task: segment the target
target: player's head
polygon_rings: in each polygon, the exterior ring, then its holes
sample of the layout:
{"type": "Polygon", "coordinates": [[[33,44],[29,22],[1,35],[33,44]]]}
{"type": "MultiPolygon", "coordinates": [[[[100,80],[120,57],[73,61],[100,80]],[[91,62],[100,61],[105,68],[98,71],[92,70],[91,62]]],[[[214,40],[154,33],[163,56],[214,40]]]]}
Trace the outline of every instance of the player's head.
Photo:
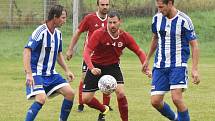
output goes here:
{"type": "Polygon", "coordinates": [[[60,27],[61,26],[66,22],[67,12],[65,8],[63,6],[59,5],[54,5],[50,10],[48,14],[48,21],[49,21],[53,20],[56,27],[60,27]]]}
{"type": "Polygon", "coordinates": [[[108,24],[107,22],[108,30],[112,33],[116,33],[118,30],[120,26],[121,20],[119,13],[115,11],[112,11],[108,13],[108,24]]]}
{"type": "Polygon", "coordinates": [[[174,5],[174,0],[156,0],[156,5],[158,9],[158,11],[162,13],[164,16],[168,16],[170,14],[171,10],[171,9],[174,5]]]}
{"type": "Polygon", "coordinates": [[[106,14],[108,13],[109,9],[109,0],[97,0],[98,12],[105,15],[106,14]]]}

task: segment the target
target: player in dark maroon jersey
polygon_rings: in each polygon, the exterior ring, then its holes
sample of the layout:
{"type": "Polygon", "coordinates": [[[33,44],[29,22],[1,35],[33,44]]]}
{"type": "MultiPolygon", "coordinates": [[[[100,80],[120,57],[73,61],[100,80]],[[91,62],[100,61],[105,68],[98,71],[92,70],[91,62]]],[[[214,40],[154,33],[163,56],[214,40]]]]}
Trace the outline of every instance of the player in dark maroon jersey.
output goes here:
{"type": "MultiPolygon", "coordinates": [[[[97,0],[97,4],[98,8],[97,12],[91,13],[85,16],[81,22],[80,23],[78,28],[72,38],[68,50],[66,54],[67,58],[67,60],[70,60],[72,57],[74,52],[73,51],[76,44],[82,32],[87,32],[86,37],[86,41],[89,39],[93,32],[99,28],[103,27],[107,25],[107,14],[109,10],[109,0],[97,0]]],[[[83,60],[82,71],[82,77],[80,81],[79,88],[79,101],[78,110],[79,112],[83,111],[84,106],[82,100],[82,96],[83,80],[86,74],[87,66],[83,60]]],[[[103,104],[109,106],[110,100],[110,95],[107,95],[103,94],[103,104]]]]}
{"type": "MultiPolygon", "coordinates": [[[[98,82],[99,78],[103,75],[112,75],[117,81],[117,88],[115,92],[117,97],[118,105],[119,110],[122,121],[128,121],[128,105],[124,90],[124,83],[122,74],[120,68],[119,64],[120,60],[119,58],[121,55],[124,48],[126,47],[135,53],[139,58],[142,64],[144,63],[146,56],[142,50],[137,44],[131,35],[123,30],[119,29],[121,21],[120,22],[120,17],[118,13],[113,11],[108,14],[108,20],[107,27],[100,28],[94,32],[84,48],[84,59],[88,67],[84,81],[83,92],[83,102],[89,106],[98,110],[101,112],[98,117],[98,121],[105,121],[105,116],[108,111],[108,107],[103,105],[96,99],[94,95],[98,89],[98,82]]],[[[143,72],[147,74],[149,73],[143,72]]]]}

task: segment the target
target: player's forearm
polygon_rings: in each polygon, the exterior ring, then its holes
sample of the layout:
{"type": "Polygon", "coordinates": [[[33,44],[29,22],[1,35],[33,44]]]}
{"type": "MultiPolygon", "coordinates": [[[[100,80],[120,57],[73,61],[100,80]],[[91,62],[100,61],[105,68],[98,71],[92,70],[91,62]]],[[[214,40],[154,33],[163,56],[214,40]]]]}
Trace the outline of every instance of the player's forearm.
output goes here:
{"type": "Polygon", "coordinates": [[[77,30],[75,34],[73,36],[69,45],[68,51],[69,49],[71,52],[77,43],[81,33],[77,30]]]}
{"type": "Polygon", "coordinates": [[[58,59],[57,60],[58,64],[62,67],[65,72],[68,72],[69,70],[69,69],[65,61],[62,53],[60,52],[58,55],[58,59]]]}
{"type": "Polygon", "coordinates": [[[193,42],[191,42],[192,52],[192,69],[197,70],[198,70],[199,54],[199,50],[197,41],[193,42]]]}
{"type": "Polygon", "coordinates": [[[30,67],[31,54],[31,50],[29,48],[25,48],[23,54],[23,59],[24,69],[26,74],[32,74],[31,65],[30,67]]]}
{"type": "Polygon", "coordinates": [[[92,52],[89,48],[85,47],[83,55],[85,63],[87,64],[89,70],[92,70],[94,67],[91,60],[91,56],[90,56],[92,52]]]}
{"type": "Polygon", "coordinates": [[[156,49],[157,45],[157,38],[153,35],[150,47],[149,51],[147,55],[147,59],[146,57],[147,60],[148,62],[154,53],[156,49]]]}
{"type": "Polygon", "coordinates": [[[136,53],[140,60],[143,65],[146,59],[146,54],[142,51],[141,47],[137,53],[136,53]]]}

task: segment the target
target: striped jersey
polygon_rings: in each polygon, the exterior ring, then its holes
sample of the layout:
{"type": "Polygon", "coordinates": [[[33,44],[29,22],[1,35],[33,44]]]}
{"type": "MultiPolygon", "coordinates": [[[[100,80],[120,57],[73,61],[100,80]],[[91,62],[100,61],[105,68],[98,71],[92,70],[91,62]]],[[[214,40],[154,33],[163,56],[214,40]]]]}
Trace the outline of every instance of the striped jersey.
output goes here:
{"type": "Polygon", "coordinates": [[[25,48],[30,48],[31,50],[31,67],[33,75],[33,76],[36,75],[49,76],[52,74],[57,74],[57,72],[55,70],[55,65],[57,58],[58,53],[61,52],[62,52],[62,36],[61,32],[57,29],[55,27],[54,33],[51,33],[48,28],[46,24],[42,24],[44,25],[40,25],[32,34],[29,38],[29,40],[25,48]]]}
{"type": "Polygon", "coordinates": [[[162,15],[162,13],[158,13],[153,17],[152,24],[152,32],[158,36],[158,43],[155,56],[154,65],[155,68],[177,67],[185,67],[187,66],[187,62],[190,56],[189,41],[194,40],[196,40],[196,35],[194,29],[194,27],[190,18],[184,13],[180,11],[178,11],[176,15],[176,16],[171,19],[169,19],[165,16],[162,15]]]}

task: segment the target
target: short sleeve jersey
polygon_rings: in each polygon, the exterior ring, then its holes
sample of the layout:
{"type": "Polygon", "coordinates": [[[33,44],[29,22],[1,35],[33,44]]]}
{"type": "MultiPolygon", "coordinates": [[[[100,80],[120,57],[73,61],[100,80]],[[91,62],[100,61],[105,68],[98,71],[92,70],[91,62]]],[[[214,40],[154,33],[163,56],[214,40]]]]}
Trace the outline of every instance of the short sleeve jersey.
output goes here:
{"type": "Polygon", "coordinates": [[[171,19],[169,19],[165,16],[162,15],[162,13],[158,13],[153,17],[152,24],[152,32],[156,34],[158,37],[158,44],[155,56],[154,65],[154,67],[158,68],[175,67],[185,67],[187,66],[187,62],[190,56],[189,41],[194,40],[197,38],[194,30],[194,27],[190,18],[184,13],[180,11],[178,11],[176,15],[176,16],[171,19]]]}
{"type": "Polygon", "coordinates": [[[106,17],[102,19],[99,17],[97,12],[93,13],[91,13],[85,16],[81,22],[80,23],[78,28],[80,31],[81,32],[87,32],[86,39],[87,40],[89,39],[94,31],[102,27],[105,27],[107,24],[107,14],[106,17]]]}
{"type": "Polygon", "coordinates": [[[40,25],[32,34],[29,38],[29,40],[25,48],[30,48],[31,50],[31,67],[33,75],[37,75],[48,76],[52,74],[57,74],[57,72],[55,70],[55,65],[57,58],[58,53],[61,52],[62,52],[62,36],[61,32],[57,29],[55,27],[54,33],[51,33],[48,28],[46,24],[42,24],[44,25],[40,25]]]}

